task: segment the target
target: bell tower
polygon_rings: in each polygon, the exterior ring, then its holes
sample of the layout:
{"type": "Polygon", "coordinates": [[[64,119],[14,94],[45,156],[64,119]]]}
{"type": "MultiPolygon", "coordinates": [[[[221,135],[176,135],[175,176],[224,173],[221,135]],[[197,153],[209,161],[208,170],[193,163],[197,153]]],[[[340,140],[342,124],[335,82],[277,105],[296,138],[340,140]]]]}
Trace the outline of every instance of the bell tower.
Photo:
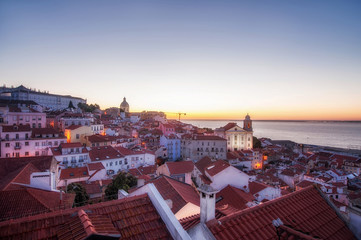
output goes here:
{"type": "Polygon", "coordinates": [[[253,131],[252,122],[251,118],[250,117],[248,113],[246,116],[245,116],[243,129],[247,131],[251,131],[251,132],[253,131]]]}

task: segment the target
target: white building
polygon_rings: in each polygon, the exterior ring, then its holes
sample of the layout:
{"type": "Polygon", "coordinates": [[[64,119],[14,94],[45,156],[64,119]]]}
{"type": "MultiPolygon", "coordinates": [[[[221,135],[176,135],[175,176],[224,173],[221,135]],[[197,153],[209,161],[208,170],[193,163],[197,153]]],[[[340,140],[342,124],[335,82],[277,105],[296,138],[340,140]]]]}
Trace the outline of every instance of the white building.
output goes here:
{"type": "Polygon", "coordinates": [[[231,185],[240,189],[248,189],[248,182],[250,177],[245,173],[232,166],[224,160],[212,160],[206,157],[195,163],[194,176],[199,187],[200,186],[205,185],[209,185],[213,188],[217,190],[221,190],[228,185],[231,185]]]}
{"type": "Polygon", "coordinates": [[[21,85],[21,86],[14,88],[1,88],[0,90],[2,94],[6,93],[10,93],[10,99],[15,100],[28,100],[33,101],[37,103],[42,106],[55,110],[60,109],[67,109],[71,101],[74,107],[77,107],[78,103],[86,103],[86,100],[77,97],[73,97],[69,95],[63,95],[49,94],[48,92],[44,92],[36,91],[32,89],[29,89],[21,85]]]}
{"type": "Polygon", "coordinates": [[[81,143],[62,143],[57,147],[51,148],[52,153],[55,159],[59,162],[61,163],[58,165],[62,168],[75,167],[81,167],[86,166],[86,165],[89,161],[89,152],[86,147],[85,149],[81,143]]]}
{"type": "Polygon", "coordinates": [[[215,130],[215,135],[219,136],[223,138],[227,139],[227,148],[229,151],[233,151],[251,149],[253,148],[253,135],[252,120],[251,120],[249,115],[246,115],[243,128],[242,128],[235,123],[229,123],[223,127],[216,129],[215,130]]]}

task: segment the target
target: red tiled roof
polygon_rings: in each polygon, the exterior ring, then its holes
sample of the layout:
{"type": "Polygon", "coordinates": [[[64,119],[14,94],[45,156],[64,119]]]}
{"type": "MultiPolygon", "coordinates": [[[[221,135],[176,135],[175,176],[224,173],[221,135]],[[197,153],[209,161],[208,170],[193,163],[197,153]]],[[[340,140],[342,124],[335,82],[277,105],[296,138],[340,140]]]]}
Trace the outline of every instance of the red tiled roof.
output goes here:
{"type": "Polygon", "coordinates": [[[3,125],[2,128],[2,132],[30,132],[31,130],[31,129],[30,125],[3,125]]]}
{"type": "Polygon", "coordinates": [[[193,135],[193,140],[197,140],[212,141],[216,140],[217,141],[227,141],[227,140],[218,136],[213,136],[199,135],[195,135],[194,137],[193,135]]]}
{"type": "Polygon", "coordinates": [[[67,148],[77,148],[82,147],[82,144],[79,142],[75,143],[61,143],[59,147],[62,148],[66,149],[67,148]]]}
{"type": "Polygon", "coordinates": [[[53,158],[52,156],[39,156],[35,157],[31,157],[11,158],[0,158],[0,190],[6,189],[10,183],[14,182],[26,184],[30,184],[30,174],[33,172],[44,172],[50,169],[53,158]]]}
{"type": "Polygon", "coordinates": [[[121,239],[171,239],[171,236],[156,209],[147,195],[143,195],[116,200],[65,210],[23,218],[11,221],[0,222],[0,239],[78,239],[77,234],[82,235],[86,229],[87,224],[92,225],[97,233],[106,234],[113,233],[115,227],[121,236],[121,239]],[[82,225],[75,221],[73,222],[74,218],[78,218],[84,216],[81,222],[86,223],[82,225]],[[70,223],[74,223],[74,231],[69,231],[68,227],[73,227],[70,223]],[[84,211],[89,219],[86,218],[80,210],[84,211]],[[109,224],[110,220],[114,228],[109,224]]]}
{"type": "Polygon", "coordinates": [[[268,187],[270,186],[267,185],[262,183],[251,181],[249,183],[249,189],[250,193],[254,195],[255,194],[259,192],[268,187]]]}
{"type": "Polygon", "coordinates": [[[58,236],[59,240],[78,239],[85,239],[90,236],[94,234],[104,236],[120,236],[119,232],[113,225],[111,221],[108,217],[96,214],[87,214],[84,210],[80,209],[75,216],[71,216],[73,217],[61,227],[59,229],[58,236]],[[74,232],[76,232],[76,236],[74,236],[74,232]]]}
{"type": "Polygon", "coordinates": [[[226,131],[232,128],[237,126],[237,123],[232,122],[227,124],[223,127],[221,127],[225,130],[223,131],[226,131]]]}
{"type": "Polygon", "coordinates": [[[59,179],[62,180],[76,178],[89,177],[88,167],[78,167],[76,168],[71,168],[63,169],[61,170],[59,179]]]}
{"type": "Polygon", "coordinates": [[[116,149],[111,146],[103,146],[101,147],[94,147],[90,150],[89,155],[91,160],[94,161],[104,160],[111,159],[115,159],[119,158],[124,157],[121,153],[119,153],[116,149]]]}
{"type": "Polygon", "coordinates": [[[324,196],[313,186],[294,192],[279,198],[251,208],[245,209],[228,216],[223,217],[215,221],[211,221],[206,224],[216,239],[232,239],[236,238],[249,239],[277,239],[276,229],[271,222],[279,217],[284,224],[295,230],[306,234],[312,237],[318,237],[322,239],[356,239],[343,221],[338,216],[335,211],[327,202],[324,196]]]}
{"type": "Polygon", "coordinates": [[[74,130],[77,129],[81,127],[83,127],[83,125],[70,125],[72,126],[68,126],[66,129],[70,130],[74,130]]]}
{"type": "Polygon", "coordinates": [[[89,171],[93,171],[98,170],[105,169],[103,164],[100,162],[96,162],[94,163],[89,163],[87,164],[89,171]]]}
{"type": "Polygon", "coordinates": [[[296,185],[297,187],[301,188],[305,188],[309,186],[314,184],[315,183],[307,180],[304,180],[302,181],[296,185]]]}
{"type": "Polygon", "coordinates": [[[230,166],[231,165],[227,162],[223,160],[218,160],[206,166],[205,170],[210,176],[214,176],[224,170],[230,166]]]}
{"type": "Polygon", "coordinates": [[[228,186],[224,188],[219,192],[216,195],[217,200],[220,199],[216,204],[216,207],[220,207],[223,205],[230,205],[236,209],[237,210],[239,210],[247,208],[247,203],[250,202],[254,201],[255,199],[251,193],[247,193],[242,190],[232,186],[228,185],[228,186]]]}
{"type": "Polygon", "coordinates": [[[135,177],[138,177],[146,175],[153,175],[155,174],[157,169],[157,165],[155,164],[156,165],[146,166],[142,166],[137,168],[129,169],[128,172],[135,177]]]}
{"type": "Polygon", "coordinates": [[[165,200],[171,199],[173,205],[171,210],[175,214],[184,206],[189,202],[194,204],[198,206],[200,205],[200,199],[198,194],[196,190],[190,185],[176,180],[165,176],[160,177],[151,181],[148,183],[153,183],[160,193],[165,200]]]}
{"type": "Polygon", "coordinates": [[[87,136],[88,141],[93,143],[98,142],[107,142],[116,141],[117,139],[121,139],[120,137],[114,136],[104,135],[100,135],[96,134],[96,135],[87,136]]]}
{"type": "Polygon", "coordinates": [[[211,158],[207,157],[203,157],[203,158],[196,162],[195,165],[198,170],[203,174],[205,173],[205,169],[208,165],[212,163],[212,162],[211,158]]]}
{"type": "Polygon", "coordinates": [[[59,134],[60,137],[60,132],[56,130],[53,128],[33,128],[32,131],[32,137],[33,137],[37,135],[52,134],[59,134]]]}
{"type": "Polygon", "coordinates": [[[5,191],[0,191],[0,221],[34,215],[41,213],[48,212],[60,209],[64,209],[72,207],[75,196],[75,194],[62,193],[63,202],[60,202],[60,193],[58,192],[49,191],[27,187],[21,187],[21,189],[5,191]]]}
{"type": "Polygon", "coordinates": [[[194,163],[191,161],[182,161],[180,162],[167,162],[165,163],[168,168],[171,175],[181,174],[188,173],[192,172],[194,169],[194,163]]]}

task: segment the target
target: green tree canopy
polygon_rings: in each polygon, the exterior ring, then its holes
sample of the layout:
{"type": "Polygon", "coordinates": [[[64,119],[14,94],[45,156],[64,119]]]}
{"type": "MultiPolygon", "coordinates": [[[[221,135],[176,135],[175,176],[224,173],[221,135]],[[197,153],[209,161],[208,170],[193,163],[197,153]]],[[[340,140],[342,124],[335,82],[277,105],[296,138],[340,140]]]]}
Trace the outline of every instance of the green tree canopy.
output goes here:
{"type": "Polygon", "coordinates": [[[253,148],[262,148],[262,145],[259,139],[253,136],[253,148]]]}
{"type": "Polygon", "coordinates": [[[82,109],[85,112],[92,112],[97,109],[100,109],[100,106],[97,104],[93,104],[87,105],[89,104],[79,102],[78,104],[78,108],[82,109]]]}
{"type": "Polygon", "coordinates": [[[128,191],[129,189],[130,188],[137,185],[137,179],[133,176],[128,173],[124,172],[120,172],[112,181],[107,187],[105,191],[105,195],[107,199],[117,199],[118,190],[121,189],[128,191]]]}
{"type": "Polygon", "coordinates": [[[82,206],[86,204],[87,204],[88,200],[89,200],[89,196],[86,191],[84,187],[81,184],[77,183],[72,183],[67,186],[67,192],[70,193],[74,193],[76,194],[74,202],[74,207],[82,206]]]}
{"type": "Polygon", "coordinates": [[[70,109],[75,109],[75,108],[72,101],[70,101],[68,107],[70,109]]]}

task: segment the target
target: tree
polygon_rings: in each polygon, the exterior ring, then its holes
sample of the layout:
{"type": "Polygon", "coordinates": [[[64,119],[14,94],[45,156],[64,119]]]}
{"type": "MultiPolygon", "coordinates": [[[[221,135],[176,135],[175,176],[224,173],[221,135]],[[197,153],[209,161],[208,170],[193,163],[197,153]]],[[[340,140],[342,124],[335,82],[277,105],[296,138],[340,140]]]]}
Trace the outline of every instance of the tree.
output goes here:
{"type": "Polygon", "coordinates": [[[253,136],[253,148],[262,148],[262,145],[259,139],[253,136]]]}
{"type": "Polygon", "coordinates": [[[86,191],[85,189],[81,184],[77,183],[72,183],[67,186],[67,192],[70,193],[75,193],[76,195],[74,201],[74,207],[82,206],[86,204],[87,204],[88,200],[89,200],[89,196],[86,191]]]}
{"type": "Polygon", "coordinates": [[[70,109],[75,109],[74,105],[73,105],[72,101],[70,101],[68,107],[70,109]]]}
{"type": "Polygon", "coordinates": [[[97,104],[93,104],[87,105],[89,104],[79,102],[77,106],[85,112],[92,112],[97,109],[100,109],[100,106],[97,104]]]}
{"type": "Polygon", "coordinates": [[[105,195],[108,200],[115,199],[117,199],[118,190],[121,189],[128,191],[129,189],[130,188],[137,185],[137,179],[133,176],[125,172],[120,172],[114,179],[113,177],[112,183],[110,183],[107,187],[105,191],[105,195]]]}

